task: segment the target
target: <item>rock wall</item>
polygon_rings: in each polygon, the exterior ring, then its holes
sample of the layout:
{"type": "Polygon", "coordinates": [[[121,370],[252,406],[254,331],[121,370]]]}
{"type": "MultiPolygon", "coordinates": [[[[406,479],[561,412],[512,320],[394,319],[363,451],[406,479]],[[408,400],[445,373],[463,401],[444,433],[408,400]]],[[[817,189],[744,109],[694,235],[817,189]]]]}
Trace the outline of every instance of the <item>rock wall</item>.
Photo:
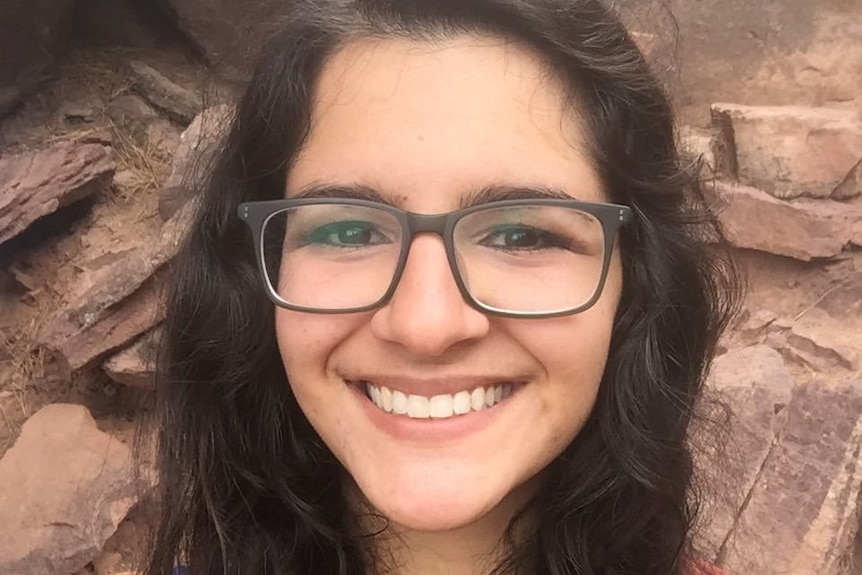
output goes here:
{"type": "MultiPolygon", "coordinates": [[[[114,575],[134,569],[148,516],[146,507],[135,503],[153,481],[144,457],[144,474],[132,474],[129,446],[153,385],[165,280],[193,204],[194,187],[232,114],[233,79],[246,75],[256,44],[237,49],[236,21],[248,37],[262,38],[271,30],[278,4],[264,2],[235,14],[237,3],[164,0],[160,14],[138,19],[139,10],[120,2],[110,14],[119,19],[111,28],[94,15],[100,0],[79,0],[77,23],[88,37],[53,64],[53,80],[28,87],[37,90],[0,123],[0,517],[0,574],[114,575]],[[161,42],[152,21],[173,21],[180,33],[161,42]],[[117,36],[138,39],[117,50],[117,36]],[[216,73],[201,73],[204,60],[214,65],[216,73]],[[95,10],[83,18],[82,6],[95,10]]],[[[708,388],[729,407],[732,423],[726,445],[734,465],[703,469],[726,492],[716,491],[699,544],[705,555],[730,573],[860,575],[851,558],[859,531],[862,465],[862,118],[843,82],[855,82],[857,19],[846,17],[857,2],[784,0],[763,6],[732,1],[674,4],[683,40],[702,48],[684,50],[681,83],[686,124],[680,131],[681,144],[693,161],[702,161],[703,191],[720,217],[751,282],[744,314],[724,340],[708,388]],[[822,78],[806,68],[819,57],[822,78]],[[840,59],[822,46],[845,46],[840,59]],[[725,58],[718,49],[733,40],[725,58]]],[[[663,38],[644,25],[636,36],[658,66],[667,53],[663,38]]],[[[652,22],[657,4],[618,2],[636,24],[652,22]]],[[[0,92],[9,85],[0,68],[0,92]]],[[[0,2],[7,14],[19,4],[0,2]]]]}
{"type": "Polygon", "coordinates": [[[713,102],[734,102],[751,105],[798,105],[860,108],[862,79],[862,8],[861,0],[784,0],[769,2],[750,2],[746,0],[667,0],[662,2],[637,0],[614,0],[632,26],[654,36],[655,49],[661,57],[660,71],[668,78],[686,121],[699,124],[705,121],[709,104],[713,102]]]}
{"type": "Polygon", "coordinates": [[[175,16],[181,28],[194,43],[207,60],[227,76],[240,79],[248,78],[252,71],[256,57],[266,40],[277,27],[279,15],[283,2],[276,0],[267,0],[241,3],[228,0],[162,0],[175,16]]]}
{"type": "Polygon", "coordinates": [[[46,76],[54,57],[68,32],[66,22],[70,19],[74,0],[37,0],[33,2],[7,1],[0,2],[0,70],[0,117],[4,114],[46,76]]]}

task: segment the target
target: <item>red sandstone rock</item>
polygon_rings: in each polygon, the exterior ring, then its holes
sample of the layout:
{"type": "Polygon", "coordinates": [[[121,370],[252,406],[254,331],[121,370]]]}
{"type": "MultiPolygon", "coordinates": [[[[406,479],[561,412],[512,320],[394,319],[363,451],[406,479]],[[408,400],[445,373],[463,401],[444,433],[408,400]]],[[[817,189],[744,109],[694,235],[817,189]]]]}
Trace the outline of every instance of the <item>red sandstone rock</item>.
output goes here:
{"type": "Polygon", "coordinates": [[[823,311],[835,320],[856,322],[855,325],[862,326],[862,269],[848,274],[839,284],[834,286],[821,296],[815,307],[823,311]]]}
{"type": "Polygon", "coordinates": [[[862,467],[858,458],[862,449],[862,379],[839,384],[813,380],[795,389],[790,403],[786,408],[786,421],[777,434],[745,504],[738,513],[735,534],[720,555],[720,565],[731,573],[767,575],[790,574],[847,575],[860,522],[860,496],[862,492],[862,467]]]}
{"type": "Polygon", "coordinates": [[[74,405],[54,404],[41,409],[26,422],[16,443],[0,461],[0,573],[12,575],[67,575],[86,565],[98,552],[136,501],[139,487],[136,482],[129,448],[98,429],[86,408],[74,405]]]}
{"type": "Polygon", "coordinates": [[[98,144],[84,144],[63,142],[46,149],[18,154],[0,158],[0,244],[20,233],[38,219],[88,196],[110,181],[114,168],[109,148],[98,144]]]}
{"type": "Polygon", "coordinates": [[[181,135],[179,144],[175,150],[172,171],[159,195],[159,214],[165,220],[169,219],[198,192],[205,177],[211,170],[211,164],[230,125],[234,112],[234,106],[219,105],[207,109],[197,116],[181,135]]]}
{"type": "Polygon", "coordinates": [[[145,334],[124,350],[110,357],[103,365],[104,370],[112,380],[126,386],[149,389],[153,388],[155,381],[155,372],[157,355],[160,336],[160,330],[156,328],[145,334]]]}
{"type": "Polygon", "coordinates": [[[92,316],[83,316],[80,322],[75,320],[75,311],[88,305],[86,300],[79,308],[70,310],[50,323],[39,337],[39,343],[53,354],[61,363],[67,375],[89,364],[100,357],[127,344],[151,328],[164,318],[164,310],[161,304],[165,279],[164,270],[145,280],[138,289],[120,303],[99,311],[92,316]]]}
{"type": "Polygon", "coordinates": [[[860,160],[849,172],[842,182],[839,183],[831,194],[832,199],[839,200],[844,200],[853,198],[862,195],[862,160],[860,160]]]}
{"type": "Polygon", "coordinates": [[[760,190],[745,186],[716,182],[707,185],[705,191],[716,203],[716,209],[729,241],[735,246],[762,251],[806,261],[816,258],[827,258],[837,256],[848,245],[862,245],[862,204],[847,204],[830,200],[812,200],[802,199],[791,201],[779,200],[760,190]]]}
{"type": "Polygon", "coordinates": [[[779,198],[792,198],[802,196],[826,198],[836,193],[843,199],[858,193],[858,186],[842,183],[862,158],[862,122],[856,110],[793,106],[750,106],[718,103],[712,105],[713,126],[720,131],[720,139],[728,144],[724,153],[735,155],[721,159],[719,165],[742,183],[759,188],[779,198]]]}
{"type": "Polygon", "coordinates": [[[132,61],[129,65],[131,74],[130,79],[133,86],[152,104],[180,122],[190,122],[202,110],[202,97],[197,93],[174,82],[152,67],[142,62],[132,61]]]}
{"type": "Polygon", "coordinates": [[[847,321],[837,321],[820,309],[812,309],[796,321],[793,325],[787,339],[787,344],[804,355],[812,366],[820,370],[825,370],[836,365],[852,371],[862,370],[862,323],[847,321]]]}
{"type": "Polygon", "coordinates": [[[162,226],[159,236],[142,242],[126,251],[107,255],[99,260],[101,267],[93,271],[87,281],[92,286],[66,305],[37,337],[38,343],[51,352],[69,372],[79,369],[108,353],[126,345],[161,321],[165,315],[161,305],[162,291],[167,271],[164,266],[175,254],[188,224],[193,207],[190,203],[162,226]]]}
{"type": "Polygon", "coordinates": [[[712,501],[705,513],[709,518],[706,540],[699,545],[711,560],[719,555],[727,540],[733,533],[738,510],[753,487],[759,472],[770,451],[774,437],[784,425],[785,417],[783,409],[790,401],[794,380],[778,352],[764,345],[756,345],[725,354],[716,359],[712,367],[709,388],[719,393],[722,400],[726,401],[731,411],[731,437],[728,447],[732,468],[712,469],[707,470],[718,475],[715,487],[724,487],[728,492],[722,494],[722,500],[712,501]]]}
{"type": "Polygon", "coordinates": [[[175,151],[171,174],[165,184],[167,186],[177,186],[189,181],[197,182],[208,173],[213,156],[217,152],[231,122],[235,111],[234,107],[229,105],[218,105],[207,109],[197,115],[191,123],[183,132],[180,137],[180,141],[175,151]]]}

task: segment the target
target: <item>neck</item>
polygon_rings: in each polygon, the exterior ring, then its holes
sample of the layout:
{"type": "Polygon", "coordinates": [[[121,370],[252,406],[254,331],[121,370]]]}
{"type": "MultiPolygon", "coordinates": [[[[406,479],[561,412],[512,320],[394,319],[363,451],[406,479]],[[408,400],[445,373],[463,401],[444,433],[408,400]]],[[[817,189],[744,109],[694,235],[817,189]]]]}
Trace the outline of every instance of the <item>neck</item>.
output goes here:
{"type": "Polygon", "coordinates": [[[373,513],[360,513],[361,521],[360,529],[365,533],[377,533],[373,540],[371,554],[375,559],[370,572],[377,574],[400,575],[478,575],[490,573],[506,553],[505,541],[507,527],[514,516],[535,492],[534,486],[527,484],[516,489],[491,511],[470,524],[447,530],[433,531],[420,531],[386,521],[373,513]]]}

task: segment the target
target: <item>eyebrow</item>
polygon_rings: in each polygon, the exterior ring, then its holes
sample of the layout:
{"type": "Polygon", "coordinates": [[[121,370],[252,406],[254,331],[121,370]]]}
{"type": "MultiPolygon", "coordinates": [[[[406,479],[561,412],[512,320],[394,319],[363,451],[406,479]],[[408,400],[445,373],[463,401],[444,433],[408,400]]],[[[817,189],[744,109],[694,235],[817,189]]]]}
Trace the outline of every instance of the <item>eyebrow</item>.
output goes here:
{"type": "MultiPolygon", "coordinates": [[[[497,201],[520,199],[555,199],[576,200],[580,199],[558,188],[543,186],[490,185],[468,193],[460,198],[460,209],[497,201]]],[[[403,199],[363,184],[342,184],[316,183],[301,188],[298,192],[289,196],[293,198],[339,198],[368,200],[393,206],[400,207],[403,199]]]]}
{"type": "Polygon", "coordinates": [[[553,199],[576,200],[579,198],[558,188],[543,186],[521,186],[499,185],[490,185],[468,194],[461,199],[461,207],[470,207],[496,201],[523,199],[553,199]]]}
{"type": "Polygon", "coordinates": [[[358,199],[372,201],[396,206],[400,203],[396,197],[385,194],[378,190],[372,187],[360,184],[341,184],[317,183],[302,187],[298,192],[289,196],[291,198],[303,199],[312,198],[333,198],[358,199]]]}

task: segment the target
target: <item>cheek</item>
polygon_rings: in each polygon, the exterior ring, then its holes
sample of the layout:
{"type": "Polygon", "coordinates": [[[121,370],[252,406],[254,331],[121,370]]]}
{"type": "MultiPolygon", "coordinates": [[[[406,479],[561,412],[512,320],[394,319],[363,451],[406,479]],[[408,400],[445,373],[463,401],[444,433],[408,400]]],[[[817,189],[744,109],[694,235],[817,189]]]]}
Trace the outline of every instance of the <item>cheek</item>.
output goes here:
{"type": "Polygon", "coordinates": [[[282,309],[276,310],[275,333],[280,353],[288,379],[294,392],[301,404],[307,403],[308,396],[324,394],[325,390],[324,382],[332,379],[328,369],[329,359],[344,339],[355,330],[360,318],[353,316],[332,316],[300,313],[282,309]]]}
{"type": "Polygon", "coordinates": [[[581,374],[585,376],[598,373],[599,378],[603,372],[607,358],[615,310],[596,307],[582,314],[566,317],[547,320],[541,325],[523,325],[524,333],[518,337],[533,355],[545,368],[550,379],[558,379],[564,375],[581,374]]]}
{"type": "Polygon", "coordinates": [[[552,435],[559,443],[555,447],[562,447],[573,439],[582,427],[593,408],[606,366],[615,310],[615,306],[595,307],[582,314],[548,320],[538,324],[525,323],[512,326],[511,332],[544,370],[544,381],[542,413],[539,417],[548,422],[552,435]]]}
{"type": "Polygon", "coordinates": [[[320,397],[315,397],[315,389],[319,388],[312,381],[319,378],[322,366],[325,365],[325,338],[299,315],[279,308],[276,312],[275,334],[283,365],[292,391],[306,416],[313,422],[315,412],[319,412],[320,397]],[[317,338],[313,337],[317,332],[317,338]]]}
{"type": "Polygon", "coordinates": [[[275,334],[285,367],[290,370],[295,367],[310,368],[313,364],[323,368],[321,363],[346,336],[352,329],[350,318],[293,312],[279,308],[276,312],[275,325],[275,334]]]}
{"type": "Polygon", "coordinates": [[[276,313],[275,329],[278,346],[290,387],[305,417],[334,453],[342,455],[346,448],[346,438],[350,436],[339,411],[332,409],[332,405],[346,389],[342,381],[330,368],[330,359],[344,339],[354,332],[361,323],[361,315],[341,316],[307,314],[278,309],[276,313]]]}

